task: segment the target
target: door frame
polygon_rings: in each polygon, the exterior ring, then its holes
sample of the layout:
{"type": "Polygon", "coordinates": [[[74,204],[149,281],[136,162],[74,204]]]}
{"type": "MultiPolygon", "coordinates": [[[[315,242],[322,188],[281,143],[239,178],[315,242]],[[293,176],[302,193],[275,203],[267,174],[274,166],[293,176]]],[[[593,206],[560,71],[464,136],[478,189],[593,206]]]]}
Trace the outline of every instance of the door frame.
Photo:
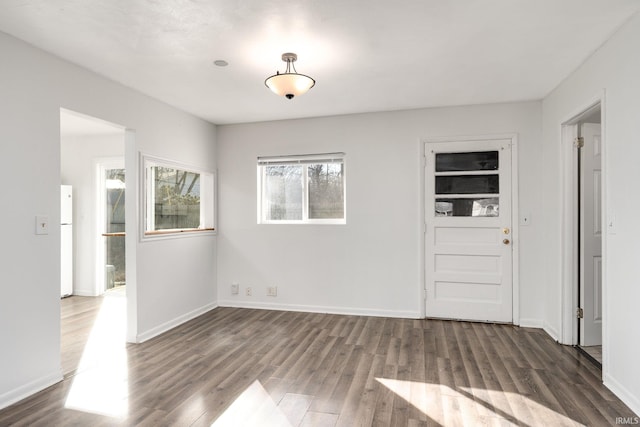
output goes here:
{"type": "Polygon", "coordinates": [[[493,140],[500,139],[509,139],[511,144],[511,209],[512,253],[512,323],[520,326],[519,287],[519,219],[518,178],[519,174],[518,163],[518,135],[514,133],[502,134],[474,135],[427,137],[420,139],[420,221],[422,233],[420,239],[420,290],[419,294],[420,308],[420,314],[422,318],[426,317],[426,230],[426,212],[425,208],[426,200],[426,151],[425,146],[430,143],[450,143],[493,140]]]}
{"type": "Polygon", "coordinates": [[[579,306],[578,294],[580,283],[580,272],[578,268],[578,263],[581,251],[577,244],[580,231],[577,217],[579,213],[579,204],[577,187],[579,183],[578,177],[577,150],[573,142],[577,134],[577,123],[591,111],[599,105],[601,112],[601,185],[602,191],[601,195],[602,247],[602,328],[603,362],[607,360],[606,349],[607,335],[607,287],[606,283],[607,273],[607,237],[611,230],[607,226],[609,214],[607,199],[607,154],[605,94],[604,90],[579,108],[561,122],[559,127],[560,131],[562,172],[562,187],[561,260],[561,322],[560,343],[568,345],[577,345],[579,341],[579,320],[575,312],[579,306]]]}

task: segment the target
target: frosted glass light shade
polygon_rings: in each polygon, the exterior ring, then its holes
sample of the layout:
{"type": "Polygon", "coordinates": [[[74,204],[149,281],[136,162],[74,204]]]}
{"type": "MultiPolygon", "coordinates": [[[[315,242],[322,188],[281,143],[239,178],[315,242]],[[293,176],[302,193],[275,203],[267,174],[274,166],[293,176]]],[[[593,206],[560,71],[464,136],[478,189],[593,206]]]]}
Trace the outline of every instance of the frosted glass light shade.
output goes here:
{"type": "Polygon", "coordinates": [[[265,80],[265,85],[276,94],[280,96],[284,96],[290,99],[296,96],[304,94],[315,85],[315,80],[308,76],[296,73],[285,73],[281,74],[279,73],[270,77],[265,80]]]}

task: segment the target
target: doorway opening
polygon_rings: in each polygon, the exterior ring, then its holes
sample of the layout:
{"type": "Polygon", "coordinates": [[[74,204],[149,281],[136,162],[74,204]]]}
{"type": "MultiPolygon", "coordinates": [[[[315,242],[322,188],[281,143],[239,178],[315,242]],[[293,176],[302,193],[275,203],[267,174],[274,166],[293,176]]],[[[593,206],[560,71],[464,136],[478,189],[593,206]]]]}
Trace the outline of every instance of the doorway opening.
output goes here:
{"type": "Polygon", "coordinates": [[[89,116],[65,109],[60,109],[60,137],[61,183],[73,196],[70,222],[73,226],[71,242],[71,256],[73,261],[71,290],[61,304],[61,346],[64,375],[75,372],[96,361],[92,357],[99,353],[93,350],[98,344],[117,349],[124,348],[130,325],[134,324],[130,309],[132,305],[126,291],[126,258],[131,256],[125,252],[125,148],[133,144],[133,138],[124,127],[89,116]],[[79,312],[100,312],[98,318],[87,319],[93,326],[89,339],[79,340],[73,332],[75,326],[68,321],[79,312]],[[117,234],[117,237],[104,237],[108,233],[117,234]],[[97,311],[90,308],[97,305],[101,308],[97,311]]]}
{"type": "Polygon", "coordinates": [[[576,124],[579,141],[577,149],[579,170],[579,201],[578,205],[579,213],[577,217],[579,224],[579,275],[578,298],[580,304],[578,328],[579,346],[602,365],[602,203],[602,147],[601,112],[599,104],[592,110],[587,111],[585,116],[576,124]]]}
{"type": "Polygon", "coordinates": [[[570,241],[574,244],[571,261],[573,276],[571,289],[572,294],[571,299],[575,302],[574,317],[572,321],[572,343],[597,364],[602,367],[603,357],[603,339],[602,335],[603,311],[603,226],[604,222],[603,199],[604,178],[603,169],[603,151],[602,112],[601,103],[597,102],[563,125],[563,143],[568,144],[572,147],[571,164],[572,199],[571,220],[568,224],[573,224],[574,236],[570,241]]]}

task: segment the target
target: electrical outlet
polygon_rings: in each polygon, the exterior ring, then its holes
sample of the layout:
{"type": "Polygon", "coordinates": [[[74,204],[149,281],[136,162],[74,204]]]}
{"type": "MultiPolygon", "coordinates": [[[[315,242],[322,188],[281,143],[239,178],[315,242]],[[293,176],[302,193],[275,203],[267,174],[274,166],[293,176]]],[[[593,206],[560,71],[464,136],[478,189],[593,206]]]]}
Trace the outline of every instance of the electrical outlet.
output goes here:
{"type": "Polygon", "coordinates": [[[239,293],[239,284],[237,283],[232,283],[231,288],[231,294],[234,295],[238,295],[239,293]]]}
{"type": "Polygon", "coordinates": [[[269,296],[273,297],[277,296],[277,286],[273,286],[271,287],[267,287],[267,296],[269,296]]]}
{"type": "Polygon", "coordinates": [[[252,289],[251,287],[247,287],[246,290],[246,296],[252,296],[252,289]]]}

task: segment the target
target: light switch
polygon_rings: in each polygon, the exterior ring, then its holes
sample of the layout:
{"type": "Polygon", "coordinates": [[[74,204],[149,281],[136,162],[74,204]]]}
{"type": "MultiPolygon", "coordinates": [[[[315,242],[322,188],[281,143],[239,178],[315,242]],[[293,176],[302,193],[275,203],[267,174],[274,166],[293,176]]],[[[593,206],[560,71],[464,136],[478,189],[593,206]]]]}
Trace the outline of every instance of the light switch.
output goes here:
{"type": "Polygon", "coordinates": [[[36,225],[35,234],[38,235],[47,235],[49,232],[49,221],[48,216],[44,215],[40,215],[36,216],[36,225]]]}
{"type": "Polygon", "coordinates": [[[525,214],[521,214],[520,219],[520,226],[526,226],[530,225],[531,219],[531,214],[529,213],[525,214]]]}
{"type": "Polygon", "coordinates": [[[616,220],[615,215],[611,214],[610,213],[607,219],[607,225],[608,233],[611,235],[615,235],[617,230],[616,227],[616,220]]]}

